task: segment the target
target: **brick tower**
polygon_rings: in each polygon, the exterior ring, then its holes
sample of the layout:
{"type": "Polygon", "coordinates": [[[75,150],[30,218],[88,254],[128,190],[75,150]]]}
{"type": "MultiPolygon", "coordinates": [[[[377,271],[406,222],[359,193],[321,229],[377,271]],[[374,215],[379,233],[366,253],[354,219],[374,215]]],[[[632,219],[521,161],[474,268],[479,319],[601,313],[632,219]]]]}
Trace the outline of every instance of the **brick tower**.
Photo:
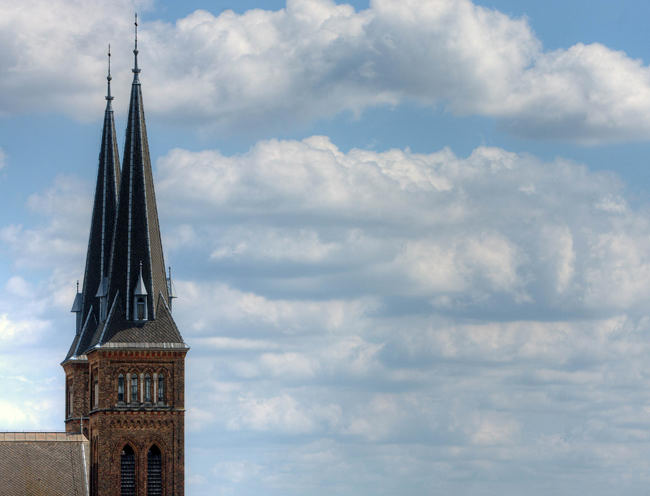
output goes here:
{"type": "Polygon", "coordinates": [[[107,101],[83,287],[77,293],[72,310],[77,316],[77,329],[69,352],[62,364],[66,374],[66,431],[71,433],[83,432],[90,441],[90,495],[98,496],[182,496],[184,492],[184,361],[188,349],[172,317],[172,283],[166,276],[147,138],[137,56],[137,17],[133,77],[121,175],[116,142],[110,91],[110,52],[107,101]]]}

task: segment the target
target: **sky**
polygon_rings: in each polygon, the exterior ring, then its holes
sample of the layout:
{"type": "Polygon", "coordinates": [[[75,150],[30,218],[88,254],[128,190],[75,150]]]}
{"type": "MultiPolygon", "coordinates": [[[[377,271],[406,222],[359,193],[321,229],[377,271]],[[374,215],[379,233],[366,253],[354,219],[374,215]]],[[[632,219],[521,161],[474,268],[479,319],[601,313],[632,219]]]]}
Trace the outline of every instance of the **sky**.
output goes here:
{"type": "Polygon", "coordinates": [[[186,380],[186,493],[192,495],[493,495],[646,494],[650,478],[650,172],[650,41],[647,28],[650,4],[644,1],[418,0],[311,0],[263,1],[0,0],[0,384],[0,430],[63,430],[64,378],[60,364],[74,335],[74,316],[69,312],[84,263],[105,102],[107,45],[111,42],[115,117],[119,136],[123,137],[131,78],[133,11],[138,10],[141,80],[166,262],[172,266],[177,294],[173,315],[190,349],[186,380]]]}

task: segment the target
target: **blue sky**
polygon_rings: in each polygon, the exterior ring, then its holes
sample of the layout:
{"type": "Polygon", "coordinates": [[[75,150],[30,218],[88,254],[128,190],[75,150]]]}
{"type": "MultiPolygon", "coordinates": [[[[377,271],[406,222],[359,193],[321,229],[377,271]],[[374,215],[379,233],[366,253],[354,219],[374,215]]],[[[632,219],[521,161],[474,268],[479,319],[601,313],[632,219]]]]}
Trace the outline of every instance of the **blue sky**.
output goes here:
{"type": "Polygon", "coordinates": [[[166,259],[173,267],[179,297],[174,316],[192,350],[187,360],[187,493],[194,495],[533,494],[646,494],[650,469],[650,403],[649,394],[650,186],[650,47],[646,27],[650,4],[638,1],[561,1],[378,0],[347,3],[324,0],[176,2],[0,0],[0,380],[0,430],[60,430],[63,426],[63,373],[59,366],[74,333],[71,305],[76,281],[82,274],[104,107],[106,44],[112,43],[116,124],[122,137],[131,76],[132,12],[140,12],[141,77],[166,259]]]}

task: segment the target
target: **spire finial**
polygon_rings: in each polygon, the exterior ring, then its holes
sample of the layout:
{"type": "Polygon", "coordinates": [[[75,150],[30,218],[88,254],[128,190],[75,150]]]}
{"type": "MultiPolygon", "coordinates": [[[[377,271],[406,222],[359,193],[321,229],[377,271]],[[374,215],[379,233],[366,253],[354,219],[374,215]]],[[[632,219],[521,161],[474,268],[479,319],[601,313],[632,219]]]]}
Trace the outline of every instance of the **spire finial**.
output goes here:
{"type": "Polygon", "coordinates": [[[134,66],[133,70],[134,76],[134,83],[139,82],[138,75],[141,72],[138,66],[138,62],[137,57],[139,52],[137,46],[137,32],[138,24],[137,11],[135,14],[135,20],[134,24],[135,28],[135,41],[133,53],[134,53],[134,66]]]}
{"type": "Polygon", "coordinates": [[[111,75],[111,56],[110,43],[108,46],[108,62],[107,85],[107,96],[105,97],[108,102],[108,106],[110,107],[111,102],[113,98],[111,94],[111,86],[110,86],[112,78],[111,75]]]}
{"type": "Polygon", "coordinates": [[[76,283],[77,293],[79,293],[79,280],[77,280],[76,283]]]}

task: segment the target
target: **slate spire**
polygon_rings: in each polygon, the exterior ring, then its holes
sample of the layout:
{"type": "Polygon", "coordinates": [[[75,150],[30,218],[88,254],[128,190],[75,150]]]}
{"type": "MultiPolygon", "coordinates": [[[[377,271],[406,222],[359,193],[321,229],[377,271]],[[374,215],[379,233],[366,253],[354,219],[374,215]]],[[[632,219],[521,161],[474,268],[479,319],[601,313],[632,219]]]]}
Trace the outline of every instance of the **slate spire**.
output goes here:
{"type": "Polygon", "coordinates": [[[110,46],[109,44],[106,103],[94,199],[82,290],[75,298],[73,309],[78,314],[76,335],[67,358],[80,354],[83,350],[83,343],[89,341],[95,329],[96,323],[102,320],[99,293],[107,286],[113,233],[117,209],[117,196],[120,174],[120,165],[112,106],[110,62],[110,46]]]}
{"type": "Polygon", "coordinates": [[[146,293],[146,320],[156,319],[161,296],[165,306],[169,300],[156,202],[146,129],[141,87],[139,77],[137,38],[137,16],[136,14],[133,78],[123,158],[123,163],[109,283],[109,297],[111,302],[119,300],[117,312],[126,321],[142,321],[136,314],[135,290],[141,275],[146,293]]]}

